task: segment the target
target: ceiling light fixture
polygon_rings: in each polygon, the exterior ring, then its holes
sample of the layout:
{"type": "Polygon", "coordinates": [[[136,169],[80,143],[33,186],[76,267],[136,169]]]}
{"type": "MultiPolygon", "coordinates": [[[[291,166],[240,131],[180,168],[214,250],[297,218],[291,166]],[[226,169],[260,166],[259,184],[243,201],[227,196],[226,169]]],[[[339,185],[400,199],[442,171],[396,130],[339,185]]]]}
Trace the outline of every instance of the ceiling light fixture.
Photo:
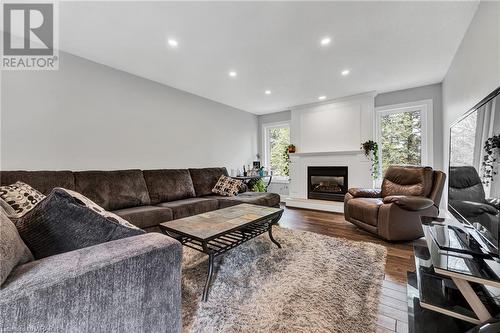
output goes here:
{"type": "Polygon", "coordinates": [[[330,44],[331,40],[329,37],[325,37],[323,38],[322,38],[320,42],[321,44],[321,45],[325,46],[330,44]]]}
{"type": "Polygon", "coordinates": [[[346,69],[342,71],[341,74],[342,76],[346,76],[349,75],[350,71],[351,70],[346,69]]]}
{"type": "Polygon", "coordinates": [[[178,46],[178,41],[174,39],[168,39],[168,45],[173,48],[179,47],[178,46]]]}
{"type": "Polygon", "coordinates": [[[236,77],[237,76],[237,72],[235,71],[230,71],[229,74],[230,77],[236,77]]]}
{"type": "Polygon", "coordinates": [[[322,95],[323,96],[319,96],[318,99],[319,100],[325,100],[326,98],[326,96],[322,95]]]}
{"type": "Polygon", "coordinates": [[[265,90],[265,94],[268,95],[272,94],[271,93],[271,91],[269,90],[265,90]]]}

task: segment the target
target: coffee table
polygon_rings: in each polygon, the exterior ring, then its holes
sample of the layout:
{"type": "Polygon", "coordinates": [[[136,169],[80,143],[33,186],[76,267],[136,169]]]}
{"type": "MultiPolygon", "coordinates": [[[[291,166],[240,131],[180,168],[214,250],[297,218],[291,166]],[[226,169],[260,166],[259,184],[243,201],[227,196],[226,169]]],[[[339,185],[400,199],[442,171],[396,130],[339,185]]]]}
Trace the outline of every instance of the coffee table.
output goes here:
{"type": "Polygon", "coordinates": [[[207,277],[203,293],[203,301],[207,300],[213,272],[214,258],[239,245],[263,233],[268,232],[270,240],[280,248],[282,247],[273,237],[272,232],[272,226],[278,222],[282,215],[283,209],[247,204],[240,204],[234,206],[189,217],[166,222],[160,224],[160,229],[167,235],[176,239],[186,246],[206,254],[209,256],[207,277]]]}

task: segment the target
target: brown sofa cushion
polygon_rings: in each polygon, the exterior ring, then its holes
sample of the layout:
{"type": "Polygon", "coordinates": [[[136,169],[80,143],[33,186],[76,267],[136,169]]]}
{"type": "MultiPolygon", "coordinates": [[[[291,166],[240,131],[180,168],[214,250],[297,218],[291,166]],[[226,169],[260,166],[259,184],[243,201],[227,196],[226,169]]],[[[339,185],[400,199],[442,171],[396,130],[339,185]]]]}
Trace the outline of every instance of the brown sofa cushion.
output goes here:
{"type": "Polygon", "coordinates": [[[140,228],[146,228],[158,225],[160,223],[172,220],[173,218],[173,213],[171,209],[162,207],[152,206],[141,206],[137,207],[133,207],[112,211],[117,215],[125,219],[136,226],[140,228]]]}
{"type": "Polygon", "coordinates": [[[76,191],[82,194],[107,210],[116,210],[131,207],[141,206],[150,204],[150,200],[146,184],[141,170],[120,170],[118,171],[83,171],[74,173],[75,179],[75,185],[76,191]]]}
{"type": "Polygon", "coordinates": [[[368,224],[374,226],[378,226],[378,212],[380,207],[383,203],[382,199],[374,198],[354,198],[350,200],[348,206],[347,204],[348,213],[350,217],[368,224]]]}
{"type": "Polygon", "coordinates": [[[207,197],[218,199],[220,208],[224,208],[232,206],[243,203],[253,204],[258,205],[272,207],[278,207],[280,202],[280,198],[279,194],[274,193],[252,192],[245,192],[238,195],[234,197],[229,197],[213,195],[207,197]]]}
{"type": "Polygon", "coordinates": [[[382,197],[398,195],[417,196],[421,196],[428,197],[432,189],[433,181],[433,169],[429,167],[411,166],[391,166],[387,170],[382,183],[381,192],[382,197]]]}
{"type": "Polygon", "coordinates": [[[155,204],[163,202],[173,201],[182,199],[195,197],[195,192],[189,171],[186,169],[162,169],[160,170],[144,170],[143,172],[151,200],[151,204],[155,204]]]}
{"type": "Polygon", "coordinates": [[[60,187],[72,190],[75,190],[75,182],[73,172],[69,171],[0,171],[0,185],[9,185],[19,181],[28,184],[47,196],[55,187],[60,187]]]}
{"type": "Polygon", "coordinates": [[[203,168],[199,169],[189,169],[195,191],[197,197],[204,196],[212,194],[212,190],[216,184],[221,175],[229,176],[228,175],[226,168],[203,168]]]}
{"type": "Polygon", "coordinates": [[[204,198],[189,198],[170,202],[165,202],[158,205],[159,206],[168,208],[172,210],[174,219],[178,219],[211,211],[216,210],[220,207],[216,199],[204,198]]]}

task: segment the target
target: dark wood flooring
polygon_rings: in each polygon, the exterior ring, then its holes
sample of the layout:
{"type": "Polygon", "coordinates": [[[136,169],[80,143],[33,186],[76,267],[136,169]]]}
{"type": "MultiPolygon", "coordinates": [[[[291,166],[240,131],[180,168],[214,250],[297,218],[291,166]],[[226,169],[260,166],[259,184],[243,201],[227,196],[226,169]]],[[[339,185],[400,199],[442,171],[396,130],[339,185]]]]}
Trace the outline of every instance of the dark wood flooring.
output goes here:
{"type": "Polygon", "coordinates": [[[341,237],[352,240],[372,242],[385,246],[387,250],[387,255],[382,293],[379,305],[378,316],[378,325],[377,332],[381,333],[390,332],[408,332],[408,326],[406,288],[406,272],[414,270],[413,252],[411,242],[401,243],[391,243],[381,240],[345,221],[343,214],[333,213],[291,208],[285,208],[285,211],[279,223],[282,227],[309,231],[336,237],[341,237]]]}

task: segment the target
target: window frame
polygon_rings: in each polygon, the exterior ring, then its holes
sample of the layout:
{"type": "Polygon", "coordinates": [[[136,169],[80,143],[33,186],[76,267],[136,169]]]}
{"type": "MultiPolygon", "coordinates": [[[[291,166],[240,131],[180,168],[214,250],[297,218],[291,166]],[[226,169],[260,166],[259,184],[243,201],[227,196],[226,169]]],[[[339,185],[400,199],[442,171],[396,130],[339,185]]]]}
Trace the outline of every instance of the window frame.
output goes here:
{"type": "Polygon", "coordinates": [[[421,139],[421,165],[434,167],[433,152],[433,99],[426,99],[426,100],[382,106],[375,108],[375,130],[376,142],[379,143],[378,151],[379,155],[379,179],[382,179],[382,152],[381,137],[382,139],[381,130],[381,118],[386,115],[394,114],[398,113],[420,111],[421,115],[422,136],[421,139]]]}
{"type": "MultiPolygon", "coordinates": [[[[291,122],[289,121],[282,121],[278,122],[273,122],[262,124],[262,141],[263,163],[263,167],[270,169],[270,154],[269,133],[269,129],[276,128],[290,128],[291,122]]],[[[289,183],[289,176],[277,176],[273,175],[272,182],[281,183],[289,183]]]]}

